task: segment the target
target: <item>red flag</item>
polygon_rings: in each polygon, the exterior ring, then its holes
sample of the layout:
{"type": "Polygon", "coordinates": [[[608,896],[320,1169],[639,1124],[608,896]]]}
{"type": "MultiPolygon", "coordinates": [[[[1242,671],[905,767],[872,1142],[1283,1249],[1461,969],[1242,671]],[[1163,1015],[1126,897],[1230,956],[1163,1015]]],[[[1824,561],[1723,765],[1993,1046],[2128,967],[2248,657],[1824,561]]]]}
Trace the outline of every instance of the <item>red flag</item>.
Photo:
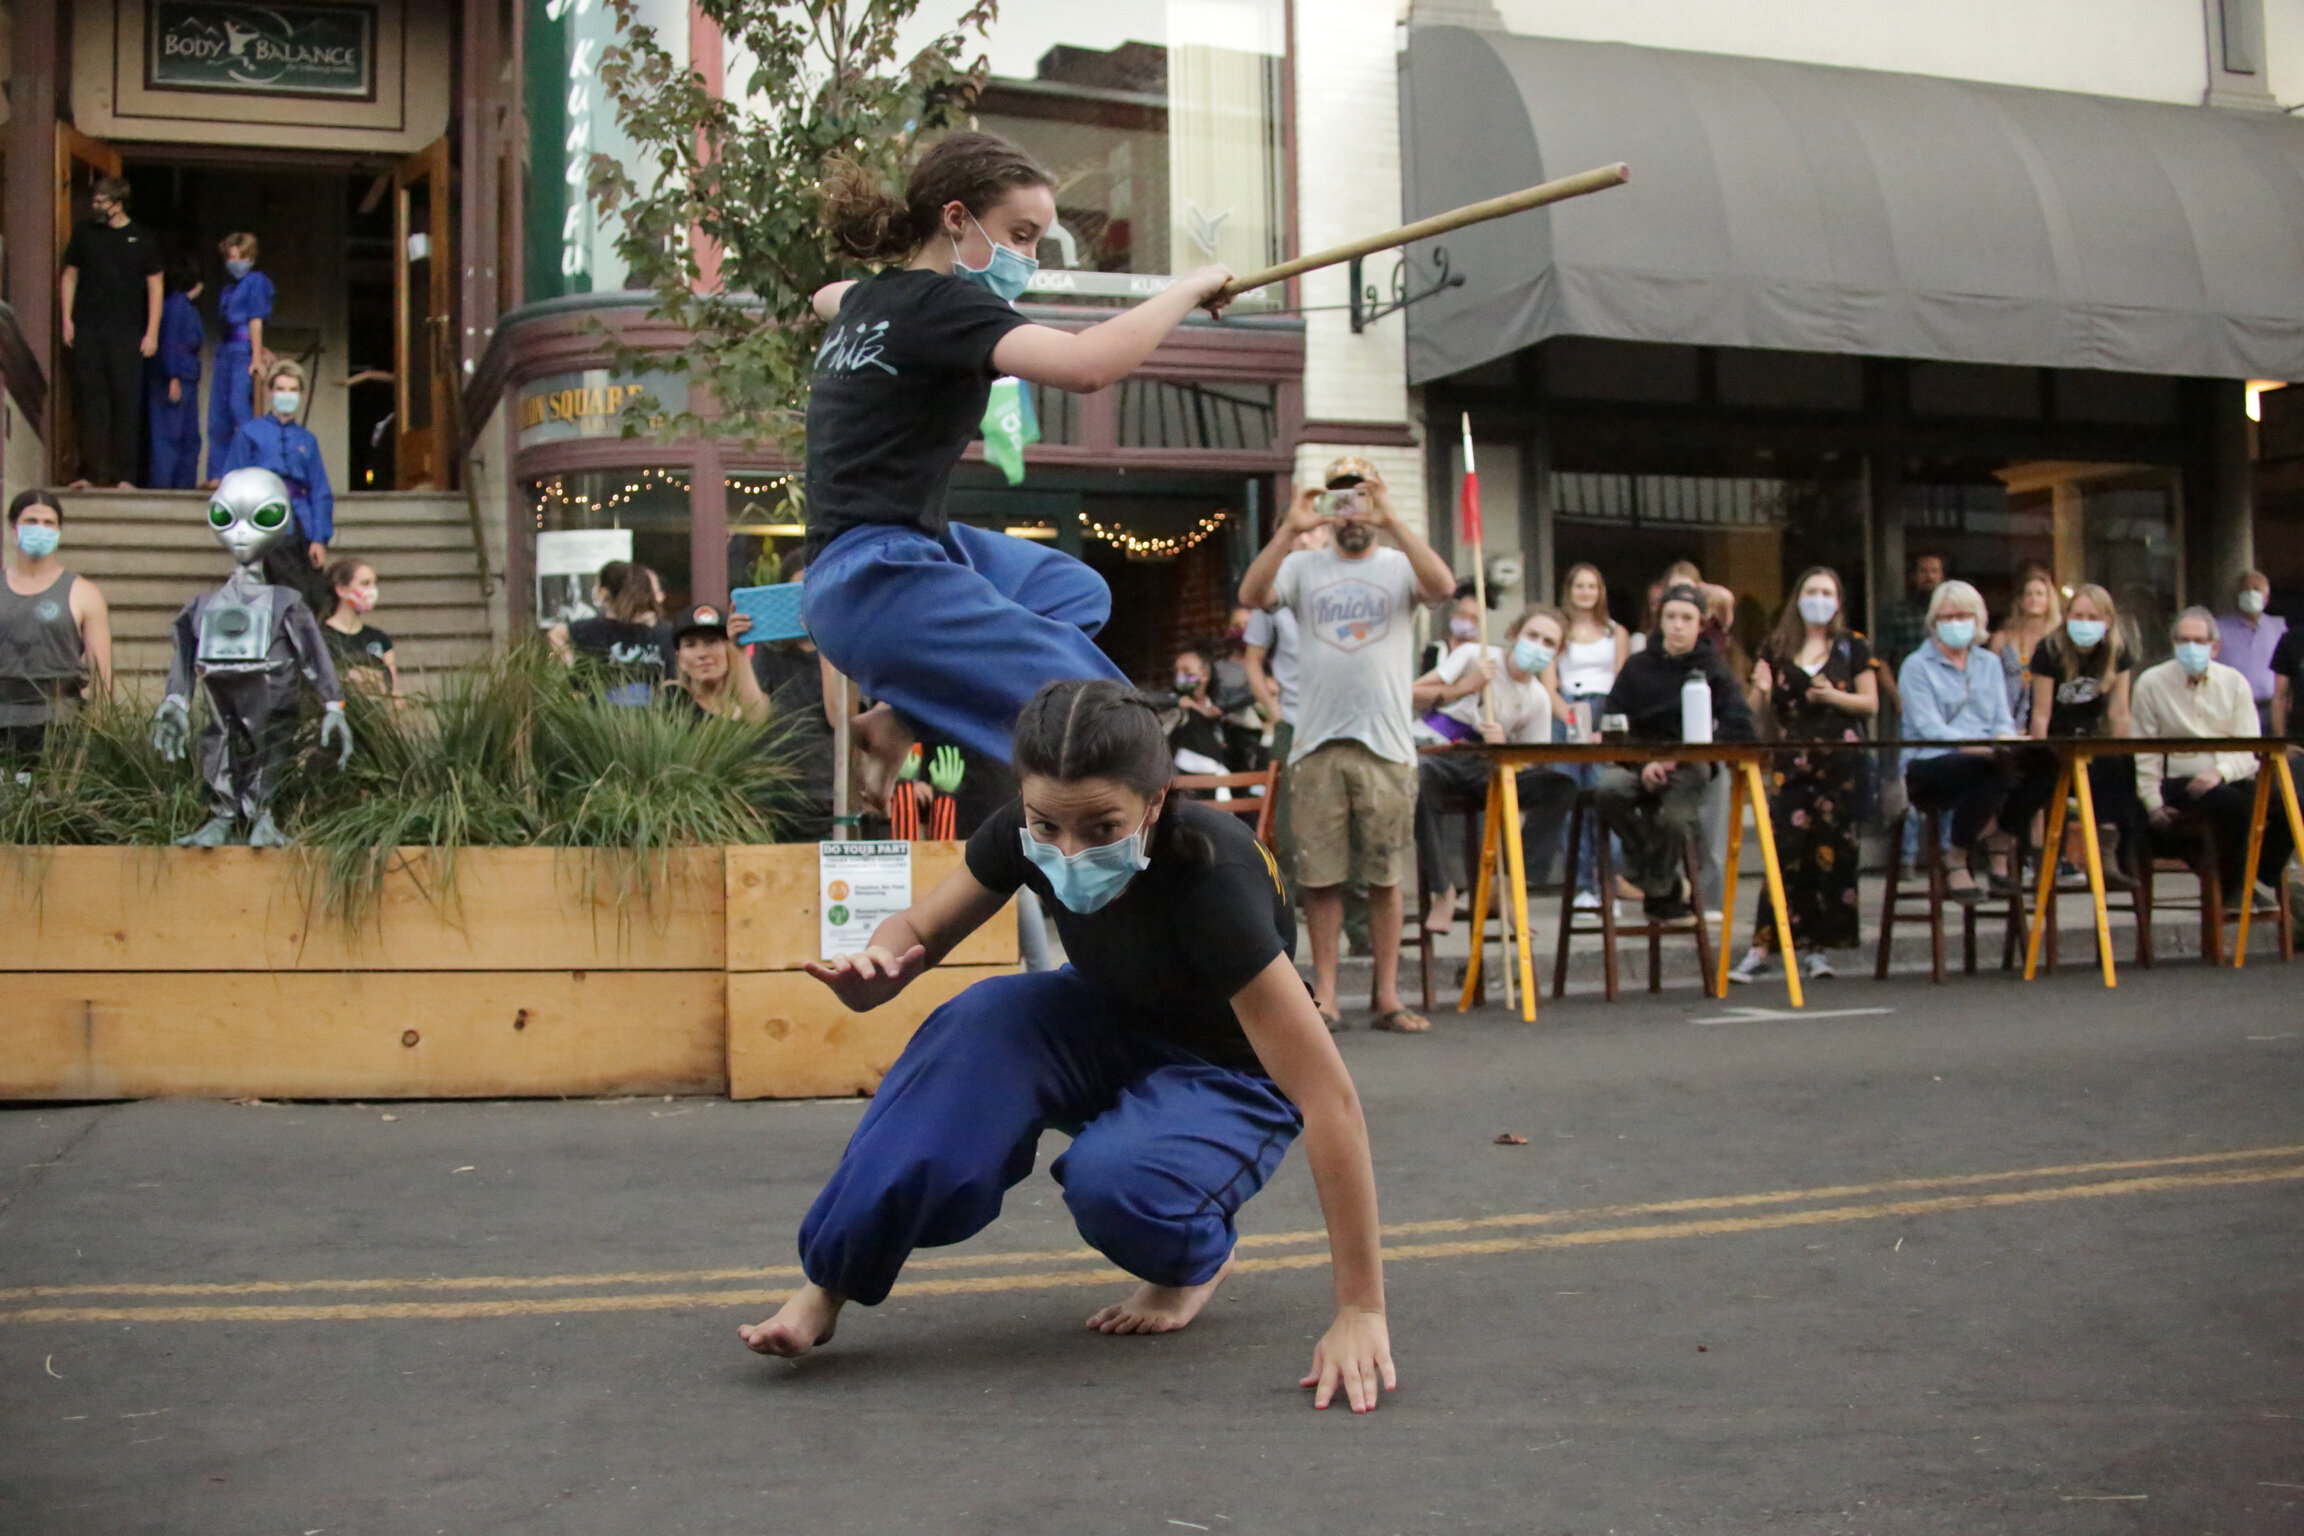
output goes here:
{"type": "Polygon", "coordinates": [[[1464,469],[1460,493],[1462,537],[1467,544],[1479,545],[1483,537],[1478,485],[1469,417],[1467,412],[1463,418],[1463,453],[1464,469]]]}

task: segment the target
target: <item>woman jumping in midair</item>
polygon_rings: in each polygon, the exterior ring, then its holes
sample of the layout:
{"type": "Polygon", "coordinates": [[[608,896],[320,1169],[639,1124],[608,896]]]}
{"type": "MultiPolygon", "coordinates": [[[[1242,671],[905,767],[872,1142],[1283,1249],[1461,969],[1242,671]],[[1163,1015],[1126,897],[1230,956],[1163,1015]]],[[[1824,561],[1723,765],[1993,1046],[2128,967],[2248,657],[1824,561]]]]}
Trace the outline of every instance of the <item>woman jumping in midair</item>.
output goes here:
{"type": "Polygon", "coordinates": [[[950,522],[944,504],[948,476],[983,420],[993,380],[1004,374],[1078,394],[1099,391],[1134,371],[1195,307],[1217,308],[1228,270],[1205,266],[1130,311],[1076,333],[1029,322],[1011,307],[1036,265],[1030,254],[1057,220],[1051,176],[1019,149],[997,136],[970,132],[947,136],[918,161],[900,200],[856,166],[837,169],[825,188],[825,220],[845,250],[862,261],[898,262],[866,280],[831,283],[814,297],[816,312],[831,325],[816,359],[807,424],[807,569],[803,621],[826,662],[878,703],[856,722],[865,749],[893,772],[922,730],[1004,760],[1017,711],[1043,682],[1122,675],[1091,641],[1110,613],[1109,590],[1087,565],[1029,541],[950,522]]]}
{"type": "Polygon", "coordinates": [[[884,1300],[913,1248],[962,1242],[995,1219],[1005,1191],[1030,1174],[1043,1130],[1064,1129],[1073,1143],[1050,1167],[1083,1238],[1142,1283],[1125,1299],[1091,1314],[1086,1326],[1108,1334],[1169,1332],[1191,1323],[1233,1264],[1236,1211],[1269,1179],[1300,1132],[1327,1226],[1337,1311],[1301,1381],[1324,1409],[1340,1386],[1354,1411],[1368,1411],[1396,1381],[1388,1341],[1374,1178],[1365,1125],[1353,1082],[1293,962],[1294,920],[1273,859],[1235,816],[1167,793],[1171,757],[1154,709],[1122,683],[1053,682],[1023,706],[1012,743],[1022,794],[969,839],[964,867],[877,930],[867,950],[806,967],[853,1010],[889,1001],[1002,907],[1019,887],[1031,888],[1055,918],[1070,964],[981,981],[930,1015],[884,1080],[799,1233],[805,1283],[769,1320],[738,1331],[760,1353],[796,1357],[829,1340],[843,1305],[884,1300]]]}

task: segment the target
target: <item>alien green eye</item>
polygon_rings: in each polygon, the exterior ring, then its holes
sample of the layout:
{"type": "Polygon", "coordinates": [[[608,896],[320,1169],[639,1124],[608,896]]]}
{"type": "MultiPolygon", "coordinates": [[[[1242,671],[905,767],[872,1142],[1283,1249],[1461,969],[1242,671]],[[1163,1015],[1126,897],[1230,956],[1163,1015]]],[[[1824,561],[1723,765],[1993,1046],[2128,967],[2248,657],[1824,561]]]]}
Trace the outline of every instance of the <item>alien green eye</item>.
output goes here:
{"type": "Polygon", "coordinates": [[[219,503],[210,505],[208,512],[208,518],[213,528],[221,530],[229,527],[234,520],[234,515],[228,507],[219,503]]]}
{"type": "Polygon", "coordinates": [[[290,514],[290,509],[286,504],[275,502],[261,505],[252,516],[251,520],[258,528],[267,532],[278,529],[285,524],[290,514]]]}

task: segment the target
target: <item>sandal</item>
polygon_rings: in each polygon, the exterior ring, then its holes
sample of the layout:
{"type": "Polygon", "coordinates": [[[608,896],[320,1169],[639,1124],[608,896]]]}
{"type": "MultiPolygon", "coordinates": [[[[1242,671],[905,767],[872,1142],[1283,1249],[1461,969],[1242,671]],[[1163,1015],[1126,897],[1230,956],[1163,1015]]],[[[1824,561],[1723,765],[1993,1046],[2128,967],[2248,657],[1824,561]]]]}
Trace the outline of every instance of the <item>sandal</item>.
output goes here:
{"type": "Polygon", "coordinates": [[[1432,1026],[1428,1018],[1402,1006],[1377,1015],[1371,1020],[1370,1027],[1375,1030],[1408,1034],[1422,1034],[1430,1031],[1432,1026]]]}
{"type": "Polygon", "coordinates": [[[1974,872],[1965,868],[1952,870],[1946,877],[1946,894],[1949,899],[1963,906],[1973,906],[1985,900],[1987,893],[1977,882],[1974,872]]]}

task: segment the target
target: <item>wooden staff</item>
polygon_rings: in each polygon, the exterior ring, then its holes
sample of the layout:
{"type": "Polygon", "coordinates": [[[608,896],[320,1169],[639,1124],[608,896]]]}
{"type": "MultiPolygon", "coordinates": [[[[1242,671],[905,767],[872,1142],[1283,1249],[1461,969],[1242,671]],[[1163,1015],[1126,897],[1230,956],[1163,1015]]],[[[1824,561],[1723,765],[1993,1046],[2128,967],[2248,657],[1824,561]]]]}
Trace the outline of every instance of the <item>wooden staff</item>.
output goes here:
{"type": "Polygon", "coordinates": [[[1446,233],[1475,224],[1624,184],[1631,176],[1627,165],[1620,162],[1468,205],[1400,227],[1312,253],[1231,280],[1216,294],[1216,302],[1227,302],[1247,292],[1308,272],[1446,233]]]}

